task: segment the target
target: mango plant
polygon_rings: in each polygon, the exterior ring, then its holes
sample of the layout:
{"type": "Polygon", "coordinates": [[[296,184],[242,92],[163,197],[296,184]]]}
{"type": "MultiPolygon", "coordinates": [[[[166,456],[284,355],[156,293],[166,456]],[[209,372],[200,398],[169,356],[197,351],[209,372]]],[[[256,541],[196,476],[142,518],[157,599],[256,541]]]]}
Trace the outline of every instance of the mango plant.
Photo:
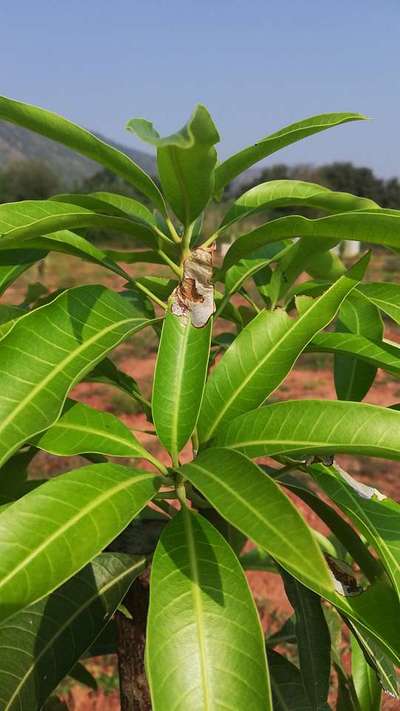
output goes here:
{"type": "Polygon", "coordinates": [[[400,212],[383,209],[371,200],[301,181],[279,180],[259,184],[228,204],[221,201],[225,187],[251,166],[300,139],[364,117],[353,113],[323,114],[292,124],[252,144],[221,163],[217,161],[218,132],[205,106],[198,106],[182,130],[162,138],[150,122],[136,118],[126,128],[157,149],[158,181],[149,176],[128,156],[57,114],[1,97],[0,117],[65,145],[120,176],[144,196],[142,201],[111,193],[72,194],[0,205],[0,288],[3,295],[25,271],[54,251],[92,262],[117,276],[118,290],[90,284],[45,294],[32,287],[22,304],[6,297],[0,308],[0,708],[27,711],[44,707],[66,674],[95,687],[96,682],[81,662],[91,656],[118,651],[122,708],[160,711],[329,709],[372,711],[381,707],[382,691],[397,696],[396,666],[400,665],[400,506],[372,486],[358,482],[335,459],[342,453],[400,461],[400,413],[397,408],[363,403],[379,368],[395,377],[400,375],[400,346],[384,339],[382,316],[400,324],[400,285],[368,279],[369,252],[349,267],[330,249],[348,238],[400,251],[400,212]],[[283,400],[280,388],[302,354],[332,354],[337,400],[283,400]],[[73,398],[72,388],[81,382],[95,382],[122,390],[145,416],[155,444],[148,450],[142,437],[109,412],[101,412],[73,398]],[[281,578],[294,613],[277,632],[263,631],[245,573],[261,569],[281,578]],[[124,341],[148,328],[160,339],[150,402],[135,379],[119,368],[109,355],[124,341]],[[87,463],[48,479],[29,479],[29,464],[44,451],[62,459],[80,454],[87,463]],[[132,244],[126,251],[102,249],[89,239],[93,228],[121,232],[132,244]],[[325,526],[326,536],[307,522],[301,500],[325,526]],[[351,638],[352,668],[343,664],[341,649],[351,638]],[[291,207],[289,215],[270,220],[274,207],[291,207]],[[154,264],[134,277],[127,265],[154,264]],[[223,214],[220,224],[210,230],[208,215],[223,214]],[[228,238],[232,243],[222,260],[218,246],[228,238]]]}

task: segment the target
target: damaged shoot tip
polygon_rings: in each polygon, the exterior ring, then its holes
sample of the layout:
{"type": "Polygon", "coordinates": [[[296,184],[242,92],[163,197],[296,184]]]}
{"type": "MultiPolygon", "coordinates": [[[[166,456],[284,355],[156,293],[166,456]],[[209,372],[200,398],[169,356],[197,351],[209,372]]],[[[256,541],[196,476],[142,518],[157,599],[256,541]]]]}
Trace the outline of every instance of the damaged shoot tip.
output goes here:
{"type": "Polygon", "coordinates": [[[215,311],[214,294],[214,288],[212,283],[213,269],[213,254],[215,247],[211,246],[207,248],[199,247],[186,258],[183,264],[183,278],[172,294],[171,310],[174,315],[186,320],[190,317],[192,325],[197,328],[203,328],[215,311]]]}

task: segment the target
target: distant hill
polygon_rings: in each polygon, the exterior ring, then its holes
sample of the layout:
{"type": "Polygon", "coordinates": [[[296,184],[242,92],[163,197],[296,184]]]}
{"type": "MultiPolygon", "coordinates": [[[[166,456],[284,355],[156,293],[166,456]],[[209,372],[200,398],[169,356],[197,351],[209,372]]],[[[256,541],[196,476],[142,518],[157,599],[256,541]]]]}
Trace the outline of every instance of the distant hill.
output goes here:
{"type": "MultiPolygon", "coordinates": [[[[0,170],[5,167],[11,162],[21,160],[39,159],[48,165],[59,177],[64,187],[71,186],[101,170],[101,165],[53,141],[18,126],[0,121],[0,170]]],[[[118,144],[97,134],[102,139],[128,155],[145,170],[151,174],[155,174],[155,159],[147,153],[118,144]]]]}

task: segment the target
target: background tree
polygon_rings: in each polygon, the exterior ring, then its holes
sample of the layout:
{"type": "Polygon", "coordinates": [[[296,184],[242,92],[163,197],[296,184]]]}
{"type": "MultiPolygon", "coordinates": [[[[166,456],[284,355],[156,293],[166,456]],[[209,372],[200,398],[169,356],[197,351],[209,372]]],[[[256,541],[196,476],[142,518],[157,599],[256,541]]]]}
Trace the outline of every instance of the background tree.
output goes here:
{"type": "Polygon", "coordinates": [[[23,160],[10,163],[7,167],[0,172],[0,202],[14,202],[27,199],[45,199],[56,193],[59,189],[60,184],[58,178],[48,165],[38,160],[23,160]]]}

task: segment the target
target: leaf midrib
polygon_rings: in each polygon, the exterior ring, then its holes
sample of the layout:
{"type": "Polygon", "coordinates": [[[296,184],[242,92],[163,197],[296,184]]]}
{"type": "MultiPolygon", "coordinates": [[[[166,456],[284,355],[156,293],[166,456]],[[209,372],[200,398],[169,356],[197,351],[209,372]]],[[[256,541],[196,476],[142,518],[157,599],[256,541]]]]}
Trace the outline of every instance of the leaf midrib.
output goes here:
{"type": "Polygon", "coordinates": [[[183,518],[185,530],[187,538],[187,551],[189,560],[191,575],[191,587],[192,599],[196,615],[196,624],[199,649],[201,678],[204,696],[204,702],[203,711],[212,711],[211,698],[211,693],[207,669],[207,655],[204,626],[203,623],[203,605],[200,592],[200,579],[197,561],[196,549],[191,516],[194,515],[185,507],[183,507],[183,518]]]}

